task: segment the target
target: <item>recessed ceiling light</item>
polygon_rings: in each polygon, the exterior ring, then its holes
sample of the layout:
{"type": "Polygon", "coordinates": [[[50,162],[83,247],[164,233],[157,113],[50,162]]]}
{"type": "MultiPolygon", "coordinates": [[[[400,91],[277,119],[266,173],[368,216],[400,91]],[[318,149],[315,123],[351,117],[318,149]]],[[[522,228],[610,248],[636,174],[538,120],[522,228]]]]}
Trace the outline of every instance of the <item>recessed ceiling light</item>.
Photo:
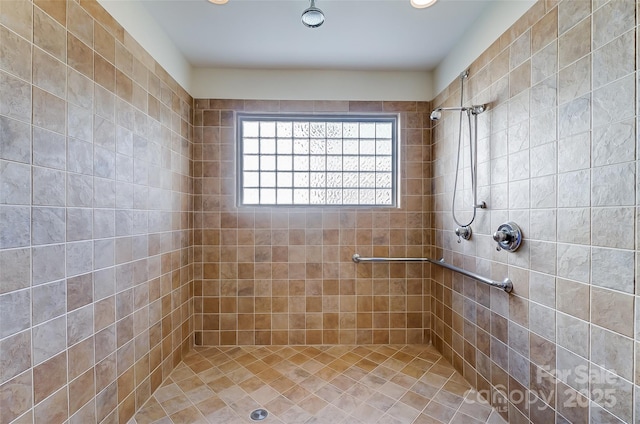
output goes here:
{"type": "Polygon", "coordinates": [[[413,7],[416,8],[425,8],[431,6],[436,3],[437,0],[411,0],[410,2],[413,7]]]}
{"type": "Polygon", "coordinates": [[[229,1],[227,0],[207,0],[210,2],[214,4],[223,5],[221,4],[225,4],[229,1]]]}

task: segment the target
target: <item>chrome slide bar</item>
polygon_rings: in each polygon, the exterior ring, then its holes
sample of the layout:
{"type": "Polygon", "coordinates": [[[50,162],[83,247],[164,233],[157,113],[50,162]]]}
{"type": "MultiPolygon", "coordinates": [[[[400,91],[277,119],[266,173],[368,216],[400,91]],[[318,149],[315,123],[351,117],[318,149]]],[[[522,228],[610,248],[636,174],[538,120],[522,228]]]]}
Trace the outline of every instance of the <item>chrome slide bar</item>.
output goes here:
{"type": "Polygon", "coordinates": [[[425,262],[437,265],[448,269],[474,279],[485,284],[502,289],[509,294],[513,289],[513,285],[511,280],[507,278],[500,282],[487,278],[475,273],[444,262],[444,259],[436,260],[428,258],[383,258],[379,257],[365,258],[356,253],[352,257],[353,262],[357,263],[366,262],[378,263],[399,262],[425,262]]]}

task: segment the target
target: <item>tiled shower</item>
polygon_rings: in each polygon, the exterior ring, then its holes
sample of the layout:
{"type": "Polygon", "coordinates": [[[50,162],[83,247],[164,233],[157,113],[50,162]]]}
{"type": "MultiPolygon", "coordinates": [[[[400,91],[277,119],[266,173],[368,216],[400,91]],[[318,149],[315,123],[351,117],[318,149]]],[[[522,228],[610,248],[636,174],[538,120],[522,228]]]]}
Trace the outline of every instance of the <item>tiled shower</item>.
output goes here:
{"type": "Polygon", "coordinates": [[[354,253],[369,256],[421,257],[427,250],[428,198],[423,195],[428,188],[429,142],[428,102],[282,101],[245,101],[197,99],[194,105],[194,327],[196,344],[208,345],[249,344],[323,344],[420,343],[429,341],[429,287],[420,264],[355,264],[351,259],[354,253]],[[249,111],[323,113],[399,113],[402,136],[400,154],[403,162],[400,209],[293,208],[289,209],[277,208],[237,209],[235,202],[235,142],[234,113],[249,111]]]}
{"type": "MultiPolygon", "coordinates": [[[[515,285],[511,295],[447,273],[432,274],[432,342],[481,393],[485,393],[510,422],[555,422],[578,423],[640,422],[640,309],[638,303],[640,268],[640,172],[638,127],[637,2],[618,0],[605,2],[591,1],[538,2],[472,64],[465,88],[465,104],[488,104],[490,112],[479,115],[478,200],[486,201],[490,208],[478,211],[472,242],[457,244],[450,212],[458,125],[457,117],[435,126],[433,137],[433,231],[435,256],[498,280],[508,275],[515,285]],[[526,236],[522,247],[516,252],[497,251],[491,234],[506,221],[516,221],[526,236]]],[[[434,106],[460,104],[460,81],[456,81],[434,99],[434,106]]]]}
{"type": "Polygon", "coordinates": [[[0,1],[0,363],[0,422],[59,423],[126,422],[168,375],[192,344],[192,223],[191,134],[192,98],[94,1],[43,1],[0,1]]]}
{"type": "Polygon", "coordinates": [[[631,0],[541,0],[469,66],[465,103],[487,103],[490,109],[479,117],[479,196],[489,207],[478,212],[472,239],[457,244],[450,212],[458,125],[456,114],[433,124],[428,118],[433,107],[459,105],[460,81],[455,81],[431,102],[290,101],[193,99],[96,1],[0,1],[0,423],[126,423],[197,346],[431,344],[511,423],[633,423],[640,417],[640,312],[637,282],[640,275],[640,172],[638,127],[638,3],[631,0]],[[237,209],[234,197],[234,112],[399,113],[402,132],[402,193],[400,209],[237,209]],[[413,264],[353,264],[353,253],[369,256],[424,256],[438,258],[497,280],[510,276],[515,286],[510,295],[439,268],[413,264]],[[526,238],[516,253],[496,251],[491,235],[506,220],[520,224],[526,238]]]}

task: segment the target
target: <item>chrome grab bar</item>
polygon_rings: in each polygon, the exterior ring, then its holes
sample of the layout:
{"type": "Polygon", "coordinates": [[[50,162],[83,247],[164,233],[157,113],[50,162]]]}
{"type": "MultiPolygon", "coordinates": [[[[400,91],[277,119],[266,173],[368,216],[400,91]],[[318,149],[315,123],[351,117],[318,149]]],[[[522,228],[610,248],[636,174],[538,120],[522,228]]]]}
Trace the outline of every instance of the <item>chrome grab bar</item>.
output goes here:
{"type": "Polygon", "coordinates": [[[497,281],[487,278],[475,273],[444,262],[444,259],[436,260],[428,258],[383,258],[379,257],[365,258],[356,253],[352,257],[353,262],[357,263],[364,262],[382,263],[393,262],[424,262],[434,264],[448,269],[474,279],[485,284],[502,289],[509,294],[513,290],[513,286],[512,282],[509,278],[505,278],[502,282],[497,281]]]}

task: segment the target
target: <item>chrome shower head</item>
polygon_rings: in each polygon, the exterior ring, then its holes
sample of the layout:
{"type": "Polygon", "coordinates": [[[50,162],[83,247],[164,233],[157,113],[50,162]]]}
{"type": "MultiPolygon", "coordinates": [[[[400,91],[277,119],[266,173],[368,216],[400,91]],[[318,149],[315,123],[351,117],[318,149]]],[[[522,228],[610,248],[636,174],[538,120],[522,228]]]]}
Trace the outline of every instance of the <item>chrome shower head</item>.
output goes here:
{"type": "Polygon", "coordinates": [[[477,115],[483,113],[487,108],[487,104],[482,104],[480,105],[473,105],[469,107],[439,107],[434,110],[430,115],[430,119],[435,121],[441,119],[442,111],[456,111],[465,112],[469,114],[477,115]]]}
{"type": "Polygon", "coordinates": [[[324,13],[320,9],[315,6],[315,0],[310,0],[310,8],[305,9],[301,17],[301,20],[304,25],[310,28],[316,28],[320,26],[324,23],[325,19],[324,13]]]}

